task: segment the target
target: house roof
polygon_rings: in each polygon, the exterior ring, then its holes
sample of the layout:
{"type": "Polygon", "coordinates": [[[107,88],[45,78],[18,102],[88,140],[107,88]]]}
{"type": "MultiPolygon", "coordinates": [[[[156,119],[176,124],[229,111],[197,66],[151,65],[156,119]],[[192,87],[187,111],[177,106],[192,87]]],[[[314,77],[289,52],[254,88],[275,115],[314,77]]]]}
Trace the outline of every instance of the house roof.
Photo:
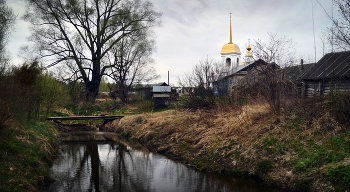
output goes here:
{"type": "Polygon", "coordinates": [[[141,83],[142,87],[133,88],[136,90],[151,89],[155,86],[168,86],[167,83],[163,82],[159,82],[161,83],[153,84],[142,84],[141,83]]]}
{"type": "Polygon", "coordinates": [[[263,70],[259,69],[259,67],[255,68],[254,69],[249,71],[249,73],[238,81],[235,85],[237,87],[252,86],[260,82],[265,81],[264,72],[266,70],[277,70],[275,74],[273,75],[278,75],[279,77],[284,79],[286,81],[295,81],[302,73],[304,71],[312,64],[304,64],[304,68],[302,69],[301,70],[301,65],[286,67],[282,69],[277,65],[277,64],[273,63],[265,66],[268,67],[263,69],[263,70]]]}
{"type": "Polygon", "coordinates": [[[246,71],[253,68],[257,65],[262,64],[266,64],[264,63],[266,62],[261,59],[257,59],[259,60],[249,62],[245,64],[241,65],[238,66],[234,68],[230,74],[234,74],[241,71],[246,71]]]}
{"type": "Polygon", "coordinates": [[[259,65],[267,64],[261,59],[257,59],[259,60],[249,62],[242,65],[240,65],[234,68],[230,71],[229,70],[228,74],[217,79],[219,80],[216,81],[220,81],[226,78],[228,78],[232,76],[242,74],[244,72],[243,74],[246,75],[248,70],[250,70],[259,65]]]}
{"type": "Polygon", "coordinates": [[[331,78],[350,77],[350,51],[347,51],[343,52],[329,53],[322,57],[319,61],[308,68],[298,79],[301,80],[314,80],[331,78]]]}
{"type": "Polygon", "coordinates": [[[284,74],[284,79],[290,81],[294,81],[298,79],[308,68],[314,64],[315,63],[311,63],[307,64],[303,64],[303,68],[301,65],[298,65],[286,67],[282,69],[282,73],[284,74]]]}

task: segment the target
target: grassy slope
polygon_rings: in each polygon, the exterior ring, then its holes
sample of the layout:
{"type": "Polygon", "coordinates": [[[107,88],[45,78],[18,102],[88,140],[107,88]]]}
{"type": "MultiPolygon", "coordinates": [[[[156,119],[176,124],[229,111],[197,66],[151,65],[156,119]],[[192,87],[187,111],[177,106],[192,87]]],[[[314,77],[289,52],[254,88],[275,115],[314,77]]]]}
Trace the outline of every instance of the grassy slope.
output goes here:
{"type": "Polygon", "coordinates": [[[12,120],[7,120],[0,128],[0,191],[36,191],[39,183],[48,179],[49,171],[49,165],[52,161],[52,156],[57,152],[58,146],[58,135],[57,131],[52,124],[39,122],[33,122],[24,124],[20,124],[12,120]]]}
{"type": "Polygon", "coordinates": [[[161,152],[183,161],[201,170],[222,172],[233,174],[259,176],[268,184],[295,189],[316,189],[322,191],[336,190],[340,191],[350,188],[350,130],[339,124],[327,113],[312,119],[305,116],[285,113],[277,120],[270,113],[267,105],[249,105],[244,107],[214,109],[209,111],[199,110],[195,112],[183,110],[171,110],[153,114],[149,113],[124,117],[120,122],[110,126],[112,130],[132,139],[155,148],[161,152]]]}

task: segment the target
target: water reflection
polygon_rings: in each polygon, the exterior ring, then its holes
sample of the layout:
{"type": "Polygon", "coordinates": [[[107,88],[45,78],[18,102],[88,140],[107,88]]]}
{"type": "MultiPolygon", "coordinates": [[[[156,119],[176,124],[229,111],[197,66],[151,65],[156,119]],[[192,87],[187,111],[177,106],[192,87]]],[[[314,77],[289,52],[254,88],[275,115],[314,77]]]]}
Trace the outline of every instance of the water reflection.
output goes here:
{"type": "Polygon", "coordinates": [[[52,175],[56,180],[49,188],[43,191],[116,191],[123,192],[128,191],[132,192],[137,191],[151,192],[158,191],[174,192],[183,191],[203,192],[222,191],[271,191],[271,189],[266,189],[246,180],[237,180],[231,177],[225,176],[222,180],[212,174],[204,174],[186,166],[168,159],[162,156],[149,152],[134,150],[125,144],[113,142],[99,143],[90,142],[88,143],[71,143],[62,145],[61,155],[56,159],[51,169],[52,175]]]}

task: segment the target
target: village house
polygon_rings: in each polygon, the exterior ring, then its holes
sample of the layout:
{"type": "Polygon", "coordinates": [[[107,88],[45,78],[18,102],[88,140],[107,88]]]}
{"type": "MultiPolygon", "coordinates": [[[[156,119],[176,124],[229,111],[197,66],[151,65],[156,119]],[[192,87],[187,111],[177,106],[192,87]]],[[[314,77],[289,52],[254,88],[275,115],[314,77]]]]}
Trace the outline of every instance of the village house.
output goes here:
{"type": "Polygon", "coordinates": [[[264,65],[265,65],[265,61],[258,59],[258,60],[245,63],[234,68],[233,70],[228,72],[229,73],[224,75],[226,76],[219,77],[217,81],[213,82],[213,91],[214,95],[222,95],[233,94],[235,86],[237,86],[239,82],[249,74],[247,73],[253,73],[254,69],[259,66],[264,65]]]}
{"type": "Polygon", "coordinates": [[[350,51],[341,52],[329,53],[323,57],[316,63],[311,65],[298,79],[299,82],[301,82],[302,95],[308,97],[313,97],[319,95],[324,95],[330,92],[335,91],[343,92],[346,91],[350,91],[350,51]]]}

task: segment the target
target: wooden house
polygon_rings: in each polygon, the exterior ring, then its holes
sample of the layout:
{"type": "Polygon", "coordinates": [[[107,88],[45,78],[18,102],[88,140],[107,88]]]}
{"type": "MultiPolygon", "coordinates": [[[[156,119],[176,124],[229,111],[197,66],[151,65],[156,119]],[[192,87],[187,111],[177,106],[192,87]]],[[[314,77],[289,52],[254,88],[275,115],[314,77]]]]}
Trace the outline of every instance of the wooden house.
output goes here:
{"type": "Polygon", "coordinates": [[[344,52],[328,53],[323,57],[316,63],[310,66],[298,79],[301,83],[302,95],[308,97],[313,97],[319,95],[323,95],[333,91],[337,91],[341,92],[350,91],[350,51],[346,51],[344,52]]]}
{"type": "Polygon", "coordinates": [[[301,85],[302,85],[300,81],[298,81],[298,77],[300,77],[307,69],[315,63],[312,63],[304,64],[303,61],[302,59],[300,65],[289,66],[285,67],[280,70],[281,82],[282,80],[284,84],[283,89],[284,87],[284,94],[287,96],[291,96],[300,95],[302,91],[301,89],[301,85]]]}
{"type": "Polygon", "coordinates": [[[237,86],[240,81],[251,71],[259,66],[264,65],[265,65],[265,61],[261,59],[254,61],[246,63],[245,63],[234,68],[230,71],[222,75],[218,79],[218,80],[213,82],[213,91],[214,95],[224,95],[233,94],[235,86],[237,86]]]}

